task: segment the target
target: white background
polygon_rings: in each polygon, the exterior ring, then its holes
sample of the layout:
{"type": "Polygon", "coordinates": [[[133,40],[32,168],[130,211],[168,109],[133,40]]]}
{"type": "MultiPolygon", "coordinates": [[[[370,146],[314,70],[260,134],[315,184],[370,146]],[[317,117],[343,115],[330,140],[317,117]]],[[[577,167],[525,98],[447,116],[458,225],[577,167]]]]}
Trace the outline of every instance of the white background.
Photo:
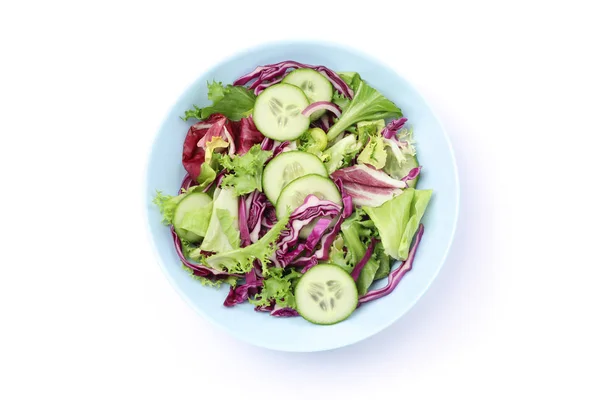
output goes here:
{"type": "Polygon", "coordinates": [[[122,2],[8,1],[0,4],[0,203],[2,207],[0,265],[0,399],[242,398],[321,399],[333,397],[438,399],[456,394],[463,398],[599,398],[600,345],[598,281],[600,277],[598,217],[600,95],[599,24],[593,1],[391,2],[310,1],[235,2],[221,1],[122,2]],[[358,344],[329,353],[291,354],[263,350],[232,339],[194,313],[172,289],[157,265],[146,237],[141,195],[145,162],[154,133],[174,99],[207,67],[239,50],[271,39],[323,39],[354,46],[392,65],[421,91],[446,126],[458,158],[462,195],[461,216],[455,243],[438,279],[411,312],[386,331],[358,344]]]}

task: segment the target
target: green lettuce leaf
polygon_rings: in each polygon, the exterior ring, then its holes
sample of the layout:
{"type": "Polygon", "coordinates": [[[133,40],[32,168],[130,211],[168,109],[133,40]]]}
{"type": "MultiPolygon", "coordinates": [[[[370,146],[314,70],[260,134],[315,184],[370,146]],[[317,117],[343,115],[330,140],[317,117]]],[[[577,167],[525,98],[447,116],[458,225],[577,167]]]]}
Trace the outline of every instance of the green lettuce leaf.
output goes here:
{"type": "Polygon", "coordinates": [[[165,195],[162,191],[157,191],[155,196],[153,200],[153,203],[158,206],[163,218],[162,223],[165,225],[171,225],[177,205],[185,196],[185,194],[181,194],[176,196],[165,195]]]}
{"type": "Polygon", "coordinates": [[[353,265],[351,263],[351,253],[344,251],[345,244],[344,239],[342,234],[340,232],[332,244],[329,254],[329,262],[335,264],[339,266],[347,272],[351,273],[353,269],[353,265]]]}
{"type": "MultiPolygon", "coordinates": [[[[338,72],[338,74],[350,87],[354,92],[356,92],[361,81],[360,75],[356,72],[338,72]]],[[[334,91],[333,102],[340,107],[343,113],[347,108],[351,100],[347,98],[338,91],[334,91]]]]}
{"type": "Polygon", "coordinates": [[[327,134],[329,142],[341,134],[349,127],[362,121],[375,120],[402,116],[402,111],[392,102],[386,98],[379,92],[370,86],[364,81],[361,80],[353,98],[335,124],[332,126],[327,134]]]}
{"type": "Polygon", "coordinates": [[[408,255],[409,248],[420,221],[423,215],[432,195],[432,190],[417,190],[410,188],[404,190],[401,194],[389,200],[378,207],[361,207],[369,216],[377,228],[386,254],[395,259],[400,260],[405,260],[408,255]]]}
{"type": "Polygon", "coordinates": [[[318,128],[311,128],[304,133],[297,141],[297,149],[303,151],[320,156],[327,146],[327,138],[326,133],[322,129],[318,128]]]}
{"type": "Polygon", "coordinates": [[[336,170],[342,168],[351,164],[354,158],[362,148],[362,144],[358,141],[356,136],[352,134],[349,134],[340,140],[322,153],[321,158],[327,169],[329,174],[333,173],[336,170]]]}
{"type": "Polygon", "coordinates": [[[269,306],[273,300],[280,306],[285,307],[295,308],[296,306],[293,290],[296,282],[303,275],[294,269],[287,270],[284,276],[284,269],[280,268],[270,268],[268,276],[263,282],[263,287],[261,291],[254,299],[250,299],[249,302],[256,306],[269,306]]]}
{"type": "Polygon", "coordinates": [[[223,178],[221,186],[234,188],[235,194],[239,196],[250,193],[256,190],[262,191],[262,174],[266,160],[272,155],[272,151],[267,151],[261,150],[260,145],[256,144],[247,153],[241,156],[234,155],[233,157],[225,156],[221,159],[221,165],[231,172],[223,178]]]}
{"type": "Polygon", "coordinates": [[[269,272],[268,265],[271,257],[276,250],[275,243],[279,237],[282,230],[286,227],[289,217],[287,216],[278,221],[263,237],[256,242],[246,247],[218,253],[205,259],[206,265],[215,269],[237,274],[241,274],[249,272],[253,267],[253,263],[256,259],[261,263],[263,270],[263,275],[268,276],[269,272]]]}
{"type": "Polygon", "coordinates": [[[385,148],[384,140],[383,136],[379,135],[371,135],[367,144],[359,155],[357,160],[359,163],[366,164],[370,165],[377,169],[382,169],[386,164],[387,154],[385,148]]]}
{"type": "Polygon", "coordinates": [[[240,242],[240,237],[238,219],[238,198],[232,188],[223,188],[213,201],[213,211],[207,228],[205,237],[200,247],[201,250],[213,252],[217,253],[239,248],[240,242]]]}
{"type": "MultiPolygon", "coordinates": [[[[363,258],[370,243],[377,236],[377,232],[372,223],[364,220],[365,214],[360,209],[356,211],[347,219],[342,224],[341,229],[345,245],[350,256],[349,264],[354,268],[357,263],[363,258]]],[[[372,283],[377,272],[380,267],[380,264],[375,252],[374,253],[362,270],[356,283],[359,295],[364,295],[372,283]]]]}
{"type": "Polygon", "coordinates": [[[379,267],[375,273],[374,280],[382,279],[390,274],[391,268],[390,258],[386,253],[385,255],[385,250],[382,243],[379,241],[376,245],[374,251],[375,256],[379,261],[379,267]]]}
{"type": "Polygon", "coordinates": [[[181,223],[181,228],[191,232],[203,238],[206,234],[212,213],[213,205],[212,201],[205,206],[185,214],[181,223]]]}
{"type": "Polygon", "coordinates": [[[253,92],[245,87],[229,85],[225,87],[219,82],[212,81],[214,83],[208,83],[208,98],[213,102],[212,106],[201,108],[195,105],[193,109],[185,111],[185,115],[182,119],[186,121],[191,118],[203,120],[216,113],[222,114],[231,120],[238,121],[243,118],[249,116],[252,112],[256,97],[253,92]]]}

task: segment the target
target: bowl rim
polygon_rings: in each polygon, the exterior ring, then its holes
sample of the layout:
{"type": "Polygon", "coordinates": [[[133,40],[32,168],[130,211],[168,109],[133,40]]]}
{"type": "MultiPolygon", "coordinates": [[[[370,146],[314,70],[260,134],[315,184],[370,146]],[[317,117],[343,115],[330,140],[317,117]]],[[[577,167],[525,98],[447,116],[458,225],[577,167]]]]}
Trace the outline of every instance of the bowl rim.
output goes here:
{"type": "Polygon", "coordinates": [[[445,263],[455,238],[460,210],[461,190],[458,167],[454,150],[449,136],[438,115],[427,100],[408,79],[398,73],[396,68],[392,66],[376,54],[370,53],[347,44],[333,41],[288,39],[264,41],[249,47],[237,51],[229,52],[224,56],[220,57],[198,72],[197,76],[185,86],[184,90],[171,104],[164,113],[146,150],[147,155],[142,177],[144,182],[141,199],[145,219],[146,237],[163,274],[167,279],[174,290],[198,314],[213,325],[240,341],[256,346],[272,350],[288,352],[300,352],[305,353],[332,350],[349,346],[369,338],[385,330],[398,321],[407,313],[412,310],[415,305],[431,287],[445,263]],[[149,173],[151,158],[157,143],[159,134],[162,130],[174,108],[185,94],[198,79],[211,69],[221,64],[229,62],[243,54],[247,54],[278,46],[299,46],[313,45],[317,47],[336,47],[360,57],[369,59],[397,74],[425,105],[440,128],[448,149],[453,168],[454,185],[456,192],[454,216],[451,227],[450,236],[438,266],[426,285],[408,305],[403,312],[380,324],[378,328],[358,338],[346,341],[335,346],[314,346],[310,349],[299,349],[272,345],[265,341],[258,342],[250,339],[212,317],[195,304],[185,292],[180,289],[162,261],[162,257],[157,248],[150,223],[150,217],[147,194],[150,190],[149,173]]]}

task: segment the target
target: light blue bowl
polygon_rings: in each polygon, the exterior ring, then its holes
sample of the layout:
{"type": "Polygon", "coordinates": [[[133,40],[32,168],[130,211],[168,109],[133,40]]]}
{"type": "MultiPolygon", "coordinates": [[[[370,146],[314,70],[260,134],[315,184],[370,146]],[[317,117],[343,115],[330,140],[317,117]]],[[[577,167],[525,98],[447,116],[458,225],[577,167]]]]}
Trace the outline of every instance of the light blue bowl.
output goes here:
{"type": "MultiPolygon", "coordinates": [[[[328,350],[355,343],[379,332],[393,323],[409,310],[430,286],[444,262],[452,241],[458,217],[459,189],[457,170],[451,144],[439,121],[425,101],[410,84],[391,68],[376,60],[357,51],[335,45],[310,42],[280,42],[259,46],[225,60],[202,74],[197,80],[179,99],[169,112],[156,137],[148,162],[145,200],[150,235],[163,271],[177,290],[197,312],[234,336],[255,345],[277,350],[300,352],[328,350]],[[157,189],[175,195],[185,172],[181,164],[182,142],[191,123],[182,121],[179,117],[194,104],[202,106],[207,105],[207,79],[229,83],[258,66],[285,60],[294,60],[304,63],[326,66],[336,71],[356,71],[375,88],[398,105],[414,127],[419,160],[424,167],[418,188],[433,188],[434,194],[423,221],[425,232],[413,268],[390,295],[362,306],[347,320],[332,326],[313,325],[301,318],[278,318],[256,312],[249,303],[226,309],[222,304],[228,290],[225,286],[218,290],[203,286],[184,271],[174,249],[169,228],[161,224],[161,216],[152,201],[157,189]]],[[[379,287],[385,284],[384,280],[379,282],[379,287]]]]}

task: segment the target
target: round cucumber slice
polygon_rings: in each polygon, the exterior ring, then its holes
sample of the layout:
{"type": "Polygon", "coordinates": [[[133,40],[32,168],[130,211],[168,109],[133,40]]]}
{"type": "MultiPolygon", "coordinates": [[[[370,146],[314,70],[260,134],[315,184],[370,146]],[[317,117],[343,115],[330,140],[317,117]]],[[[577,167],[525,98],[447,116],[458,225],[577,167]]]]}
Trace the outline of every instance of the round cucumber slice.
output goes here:
{"type": "MultiPolygon", "coordinates": [[[[320,73],[312,69],[301,68],[291,72],[283,80],[283,82],[297,86],[305,93],[311,104],[318,101],[331,101],[333,94],[333,87],[330,81],[320,73]]],[[[321,117],[325,113],[325,109],[311,114],[310,119],[315,120],[321,117]]]]}
{"type": "Polygon", "coordinates": [[[342,206],[341,197],[338,188],[332,180],[327,177],[315,174],[310,174],[296,179],[284,187],[279,196],[276,206],[276,214],[279,219],[283,218],[287,213],[289,208],[292,212],[301,205],[309,194],[316,195],[319,199],[332,201],[342,206]]]}
{"type": "Polygon", "coordinates": [[[301,151],[288,151],[280,154],[270,161],[264,169],[262,186],[265,194],[272,204],[276,204],[282,189],[291,182],[300,177],[310,174],[315,174],[328,177],[327,169],[318,157],[312,154],[301,151]]]}
{"type": "Polygon", "coordinates": [[[257,98],[254,106],[253,117],[257,129],[265,136],[278,141],[295,140],[305,132],[309,127],[310,119],[302,114],[302,111],[310,104],[303,91],[295,86],[285,83],[281,83],[272,86],[263,91],[257,98]]]}
{"type": "Polygon", "coordinates": [[[187,195],[180,201],[175,209],[172,222],[174,229],[180,238],[192,242],[198,242],[203,238],[185,229],[180,227],[186,213],[196,210],[205,206],[212,201],[211,197],[205,193],[195,192],[187,195]]]}
{"type": "Polygon", "coordinates": [[[310,322],[321,325],[331,325],[342,321],[349,317],[356,308],[358,303],[358,293],[356,285],[351,276],[339,266],[330,264],[318,264],[312,268],[301,277],[295,289],[295,297],[298,313],[304,318],[310,322]]]}
{"type": "MultiPolygon", "coordinates": [[[[310,194],[316,195],[319,199],[332,201],[337,204],[342,205],[341,197],[337,187],[333,181],[327,177],[315,174],[309,174],[293,181],[283,188],[279,196],[276,206],[276,214],[279,219],[283,218],[287,213],[289,208],[292,212],[303,204],[306,197],[310,194]]],[[[306,226],[300,231],[299,236],[305,239],[309,236],[317,222],[317,219],[306,226]]]]}

